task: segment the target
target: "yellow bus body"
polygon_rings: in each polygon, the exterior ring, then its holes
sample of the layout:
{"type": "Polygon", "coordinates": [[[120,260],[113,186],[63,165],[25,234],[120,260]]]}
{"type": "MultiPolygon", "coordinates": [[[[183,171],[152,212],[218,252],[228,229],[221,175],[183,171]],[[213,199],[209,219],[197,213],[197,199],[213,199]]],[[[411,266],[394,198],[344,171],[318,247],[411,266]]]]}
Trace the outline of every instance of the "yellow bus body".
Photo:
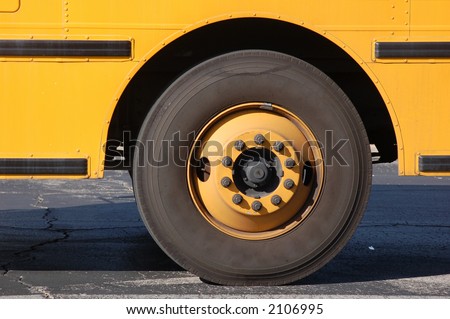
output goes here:
{"type": "Polygon", "coordinates": [[[126,1],[112,0],[80,1],[66,0],[9,0],[0,2],[0,39],[4,45],[46,40],[58,44],[73,41],[80,43],[100,41],[129,44],[129,53],[122,56],[58,54],[46,56],[33,51],[7,53],[4,49],[0,55],[0,159],[86,159],[87,168],[83,174],[62,173],[53,175],[15,174],[1,174],[0,178],[101,178],[104,173],[105,148],[114,111],[126,88],[141,68],[169,45],[195,31],[220,22],[232,23],[244,18],[285,22],[313,32],[319,37],[326,39],[344,51],[363,69],[381,95],[395,131],[400,175],[450,175],[448,160],[450,153],[450,89],[450,54],[440,52],[418,56],[407,53],[392,57],[377,53],[378,44],[394,43],[407,50],[414,48],[407,43],[431,44],[442,43],[447,48],[450,41],[450,2],[435,0],[409,0],[271,1],[267,0],[231,1],[132,0],[126,1]],[[443,169],[420,170],[420,157],[444,158],[443,169]]]}

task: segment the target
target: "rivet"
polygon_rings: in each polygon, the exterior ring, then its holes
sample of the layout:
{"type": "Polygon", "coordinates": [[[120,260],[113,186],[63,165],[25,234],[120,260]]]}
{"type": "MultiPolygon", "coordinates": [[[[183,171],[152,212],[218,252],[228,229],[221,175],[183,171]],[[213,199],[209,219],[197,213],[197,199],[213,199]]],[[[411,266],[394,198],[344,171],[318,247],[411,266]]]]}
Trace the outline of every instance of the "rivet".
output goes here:
{"type": "Polygon", "coordinates": [[[231,167],[233,163],[232,159],[230,158],[232,157],[226,156],[222,159],[222,162],[223,166],[227,167],[231,167]]]}
{"type": "Polygon", "coordinates": [[[251,206],[253,207],[251,208],[255,211],[260,211],[262,208],[262,203],[259,201],[254,201],[251,206]]]}
{"type": "Polygon", "coordinates": [[[286,181],[285,179],[284,186],[287,189],[291,189],[293,188],[295,184],[293,180],[291,179],[287,179],[286,181]]]}
{"type": "Polygon", "coordinates": [[[276,141],[273,145],[273,149],[278,152],[282,151],[284,148],[284,144],[282,142],[278,141],[276,141]]]}
{"type": "Polygon", "coordinates": [[[272,204],[276,206],[278,206],[281,202],[282,200],[280,196],[278,195],[274,195],[273,197],[272,195],[271,202],[272,204]]]}
{"type": "Polygon", "coordinates": [[[243,201],[243,197],[239,194],[235,194],[232,198],[233,203],[237,205],[238,205],[243,201]]]}
{"type": "Polygon", "coordinates": [[[224,177],[223,179],[222,177],[221,184],[224,188],[228,188],[232,183],[231,179],[228,177],[224,177]]]}
{"type": "Polygon", "coordinates": [[[262,145],[265,141],[265,137],[261,134],[257,134],[256,136],[255,134],[254,141],[257,145],[262,145]]]}
{"type": "Polygon", "coordinates": [[[290,169],[294,167],[296,163],[294,162],[296,161],[291,158],[289,158],[285,160],[285,164],[286,168],[290,169]]]}
{"type": "Polygon", "coordinates": [[[239,151],[242,151],[243,150],[245,146],[245,142],[241,140],[237,140],[234,144],[234,148],[239,151]]]}

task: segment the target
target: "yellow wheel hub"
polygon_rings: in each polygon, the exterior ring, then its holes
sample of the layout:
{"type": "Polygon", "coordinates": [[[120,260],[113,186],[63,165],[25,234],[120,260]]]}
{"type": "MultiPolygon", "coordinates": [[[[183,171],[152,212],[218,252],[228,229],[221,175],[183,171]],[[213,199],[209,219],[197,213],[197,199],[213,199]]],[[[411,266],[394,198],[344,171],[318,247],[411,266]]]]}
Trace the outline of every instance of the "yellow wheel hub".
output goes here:
{"type": "Polygon", "coordinates": [[[321,153],[313,135],[304,123],[294,115],[281,107],[264,103],[246,103],[231,108],[219,114],[209,121],[198,135],[190,154],[190,164],[187,171],[189,187],[193,201],[204,218],[220,231],[239,238],[258,240],[272,238],[287,232],[301,223],[307,216],[317,199],[321,188],[323,172],[323,163],[321,153]]]}

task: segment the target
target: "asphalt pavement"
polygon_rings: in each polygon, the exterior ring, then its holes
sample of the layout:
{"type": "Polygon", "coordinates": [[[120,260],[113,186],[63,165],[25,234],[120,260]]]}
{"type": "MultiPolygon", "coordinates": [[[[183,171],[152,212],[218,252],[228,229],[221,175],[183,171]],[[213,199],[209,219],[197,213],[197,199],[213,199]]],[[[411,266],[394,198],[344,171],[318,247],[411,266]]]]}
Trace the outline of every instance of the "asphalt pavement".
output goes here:
{"type": "Polygon", "coordinates": [[[229,287],[208,284],[182,269],[163,253],[149,235],[140,218],[133,195],[131,181],[127,172],[108,172],[104,180],[0,180],[0,297],[11,298],[280,298],[450,298],[450,177],[398,177],[395,163],[375,165],[371,198],[364,218],[354,237],[339,255],[318,272],[294,284],[276,287],[229,287]]]}

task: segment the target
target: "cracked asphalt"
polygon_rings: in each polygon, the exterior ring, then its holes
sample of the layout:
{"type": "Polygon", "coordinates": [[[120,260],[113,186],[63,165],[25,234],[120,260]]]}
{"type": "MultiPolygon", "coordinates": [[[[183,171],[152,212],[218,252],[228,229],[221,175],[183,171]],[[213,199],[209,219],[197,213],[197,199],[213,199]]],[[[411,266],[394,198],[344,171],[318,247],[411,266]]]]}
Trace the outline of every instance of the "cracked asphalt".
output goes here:
{"type": "Polygon", "coordinates": [[[0,297],[9,298],[249,298],[344,298],[348,297],[375,298],[450,298],[450,178],[396,177],[396,164],[382,164],[374,166],[374,182],[370,202],[364,218],[354,237],[335,259],[316,273],[292,285],[277,287],[225,287],[208,284],[177,266],[161,251],[148,234],[141,220],[135,203],[129,176],[126,172],[108,172],[105,179],[96,181],[40,180],[0,181],[0,297]]]}

